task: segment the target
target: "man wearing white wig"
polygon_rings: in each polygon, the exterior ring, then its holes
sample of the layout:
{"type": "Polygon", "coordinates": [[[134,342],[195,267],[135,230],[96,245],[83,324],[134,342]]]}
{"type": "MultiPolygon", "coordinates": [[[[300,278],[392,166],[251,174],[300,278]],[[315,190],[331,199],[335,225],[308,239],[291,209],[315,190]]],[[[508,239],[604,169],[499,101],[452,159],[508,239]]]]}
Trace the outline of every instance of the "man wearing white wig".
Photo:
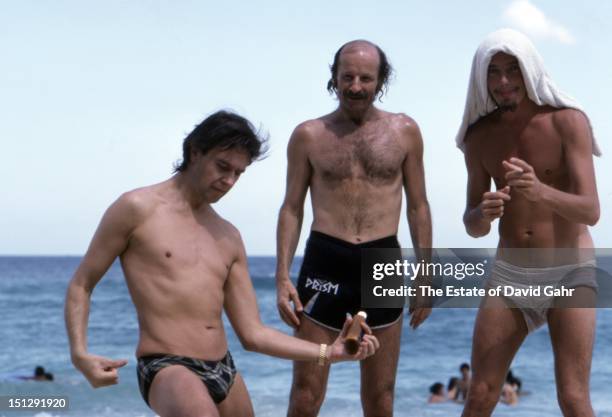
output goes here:
{"type": "MultiPolygon", "coordinates": [[[[583,255],[592,251],[593,244],[587,225],[593,226],[599,219],[599,204],[596,187],[592,154],[601,155],[594,139],[589,120],[575,100],[559,91],[545,71],[542,59],[528,38],[515,30],[502,29],[487,36],[477,50],[473,60],[463,122],[456,139],[458,147],[464,152],[468,173],[467,200],[464,221],[467,232],[474,238],[490,233],[492,221],[499,218],[499,241],[496,261],[487,284],[489,288],[511,285],[515,288],[527,288],[532,284],[552,283],[557,286],[561,278],[574,277],[568,286],[592,301],[598,286],[592,274],[574,274],[589,265],[593,271],[594,260],[583,255]],[[490,192],[491,178],[495,184],[495,190],[490,192]],[[529,260],[523,256],[528,248],[529,260]]],[[[559,403],[564,416],[593,416],[589,395],[589,382],[596,313],[593,308],[561,308],[560,297],[514,297],[501,293],[499,297],[485,297],[476,321],[472,355],[473,376],[463,416],[490,416],[497,402],[506,374],[514,356],[527,334],[544,324],[548,324],[555,357],[555,371],[559,403]]]]}

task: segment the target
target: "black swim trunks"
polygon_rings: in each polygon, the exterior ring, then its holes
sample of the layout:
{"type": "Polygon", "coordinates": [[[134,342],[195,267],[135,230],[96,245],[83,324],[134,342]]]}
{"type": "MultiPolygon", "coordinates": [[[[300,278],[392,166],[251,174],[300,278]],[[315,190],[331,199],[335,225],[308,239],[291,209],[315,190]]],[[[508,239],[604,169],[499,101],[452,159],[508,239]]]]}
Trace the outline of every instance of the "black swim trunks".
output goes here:
{"type": "Polygon", "coordinates": [[[218,361],[211,361],[198,359],[194,359],[189,357],[164,354],[149,355],[138,358],[137,372],[140,391],[147,405],[150,405],[148,399],[150,387],[157,373],[162,369],[168,366],[177,365],[181,365],[187,368],[198,376],[204,384],[214,402],[218,404],[226,398],[233,383],[237,371],[231,355],[228,351],[224,357],[218,361]]]}
{"type": "Polygon", "coordinates": [[[402,315],[403,308],[361,308],[361,282],[362,250],[376,248],[394,248],[399,250],[400,246],[396,236],[391,236],[373,241],[355,244],[316,231],[312,231],[308,240],[297,284],[297,290],[306,316],[313,321],[325,327],[340,331],[346,319],[346,313],[355,314],[362,309],[368,313],[367,322],[371,328],[380,328],[388,326],[396,322],[402,315]]]}

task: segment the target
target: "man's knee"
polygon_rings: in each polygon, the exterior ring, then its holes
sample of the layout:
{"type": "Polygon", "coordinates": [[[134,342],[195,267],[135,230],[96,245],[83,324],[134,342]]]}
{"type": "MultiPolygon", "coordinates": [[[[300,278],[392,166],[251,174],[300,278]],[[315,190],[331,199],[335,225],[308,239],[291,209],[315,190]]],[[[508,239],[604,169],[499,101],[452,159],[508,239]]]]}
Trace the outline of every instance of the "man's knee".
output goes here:
{"type": "Polygon", "coordinates": [[[559,389],[557,393],[559,405],[562,411],[564,416],[574,416],[589,415],[589,410],[591,410],[590,398],[589,397],[589,392],[578,387],[564,387],[559,389]]]}
{"type": "Polygon", "coordinates": [[[374,387],[367,387],[362,392],[362,400],[365,416],[369,417],[380,416],[391,416],[393,413],[394,389],[394,381],[389,381],[384,383],[375,385],[374,387]]]}
{"type": "Polygon", "coordinates": [[[363,401],[364,417],[385,417],[393,415],[393,393],[386,393],[375,398],[363,401]]]}
{"type": "MultiPolygon", "coordinates": [[[[312,411],[316,415],[324,399],[325,393],[325,384],[312,378],[296,378],[294,381],[291,392],[290,405],[290,409],[301,410],[305,411],[304,415],[312,415],[312,411]]],[[[294,414],[298,416],[303,414],[294,414]]]]}
{"type": "Polygon", "coordinates": [[[469,388],[466,404],[466,409],[474,411],[486,411],[490,409],[492,410],[499,400],[501,389],[499,386],[495,386],[485,381],[472,381],[469,388]]]}

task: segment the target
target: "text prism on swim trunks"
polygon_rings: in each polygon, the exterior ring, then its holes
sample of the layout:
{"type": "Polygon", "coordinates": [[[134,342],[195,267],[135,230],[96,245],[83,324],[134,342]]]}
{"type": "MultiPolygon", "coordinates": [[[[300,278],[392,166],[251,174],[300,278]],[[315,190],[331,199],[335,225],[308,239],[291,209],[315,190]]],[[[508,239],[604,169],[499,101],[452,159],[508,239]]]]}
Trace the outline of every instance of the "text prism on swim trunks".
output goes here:
{"type": "Polygon", "coordinates": [[[324,280],[320,279],[307,277],[305,288],[310,288],[313,290],[318,292],[337,295],[339,288],[339,284],[335,284],[329,281],[324,280]]]}

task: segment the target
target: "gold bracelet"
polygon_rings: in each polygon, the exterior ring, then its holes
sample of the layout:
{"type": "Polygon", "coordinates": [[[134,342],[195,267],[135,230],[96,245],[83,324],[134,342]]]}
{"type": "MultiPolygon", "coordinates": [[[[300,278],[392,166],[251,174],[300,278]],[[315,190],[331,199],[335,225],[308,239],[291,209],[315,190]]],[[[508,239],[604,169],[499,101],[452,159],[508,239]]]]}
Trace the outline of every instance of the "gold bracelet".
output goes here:
{"type": "Polygon", "coordinates": [[[320,344],[320,346],[318,358],[318,365],[321,366],[325,366],[327,358],[327,344],[320,344]]]}

